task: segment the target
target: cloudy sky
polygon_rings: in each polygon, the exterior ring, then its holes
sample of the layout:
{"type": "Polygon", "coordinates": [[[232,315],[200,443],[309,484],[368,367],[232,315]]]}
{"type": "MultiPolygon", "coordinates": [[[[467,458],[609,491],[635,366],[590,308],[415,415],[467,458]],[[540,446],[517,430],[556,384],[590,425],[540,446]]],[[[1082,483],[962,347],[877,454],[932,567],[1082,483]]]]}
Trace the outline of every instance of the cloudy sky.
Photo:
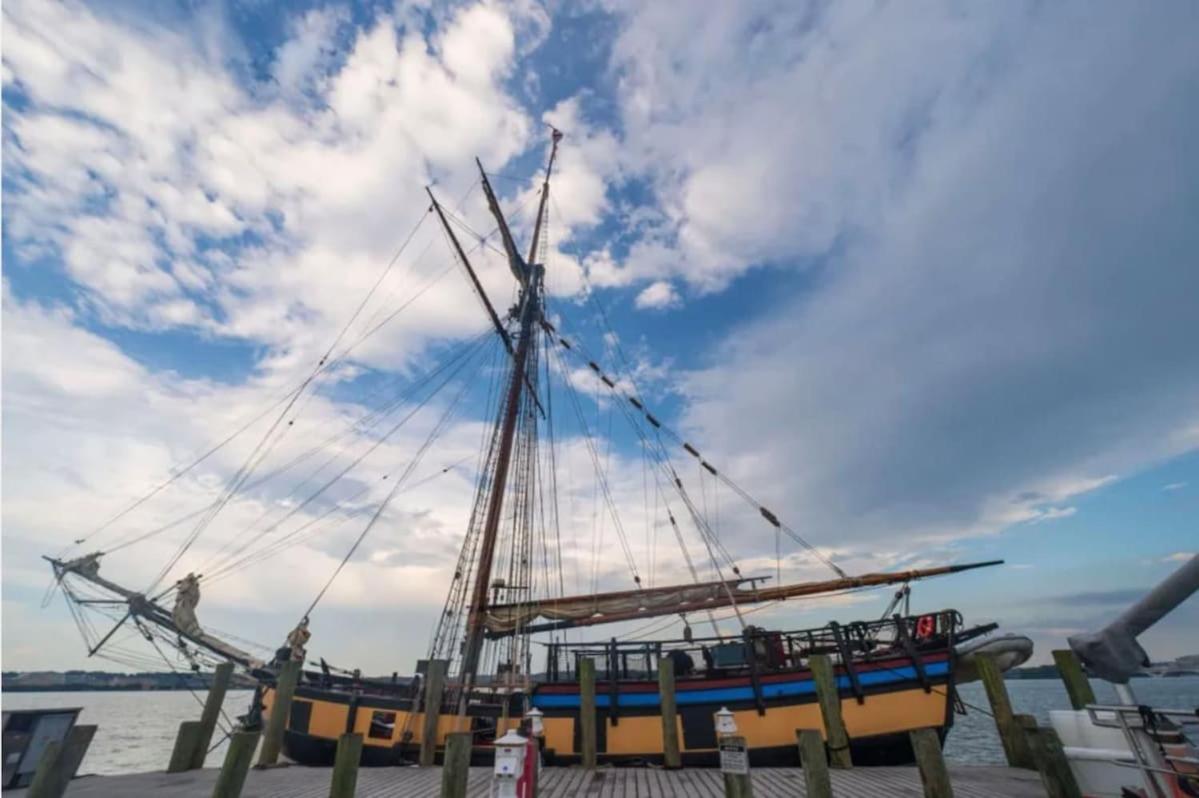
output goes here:
{"type": "MultiPolygon", "coordinates": [[[[60,3],[7,1],[3,10],[3,653],[5,669],[121,666],[88,659],[61,600],[41,607],[49,578],[40,554],[108,550],[102,573],[144,587],[194,529],[195,519],[118,548],[217,501],[291,392],[330,350],[337,356],[306,392],[255,473],[263,476],[300,457],[304,464],[228,503],[169,576],[221,566],[264,533],[292,544],[206,585],[199,618],[210,627],[276,645],[297,620],[432,428],[443,433],[313,616],[315,653],[374,672],[406,671],[425,650],[467,520],[487,389],[499,365],[482,310],[427,212],[426,185],[480,235],[492,230],[476,182],[475,157],[489,170],[519,236],[526,237],[550,123],[565,132],[552,194],[545,259],[552,317],[721,468],[849,571],[1004,557],[1007,567],[917,586],[916,608],[948,607],[1035,637],[1041,660],[1069,634],[1101,624],[1199,546],[1199,50],[1199,5],[1183,0],[1148,3],[698,3],[499,3],[60,3]],[[328,475],[357,463],[319,502],[300,503],[328,475]],[[173,475],[171,486],[101,530],[107,520],[173,475]],[[194,470],[180,470],[236,430],[244,432],[194,470]]],[[[618,533],[653,580],[685,574],[633,435],[578,361],[549,359],[583,397],[577,419],[562,426],[565,579],[582,591],[594,580],[628,588],[618,533]],[[619,534],[597,497],[586,433],[593,434],[624,529],[619,534]]],[[[687,472],[726,546],[753,570],[811,577],[825,572],[739,509],[734,493],[687,472]]],[[[801,626],[882,613],[887,591],[772,609],[768,622],[801,626]]],[[[1199,651],[1199,607],[1194,600],[1144,640],[1160,659],[1199,651]]],[[[513,296],[512,279],[493,250],[466,236],[487,290],[504,312],[513,296]]]]}

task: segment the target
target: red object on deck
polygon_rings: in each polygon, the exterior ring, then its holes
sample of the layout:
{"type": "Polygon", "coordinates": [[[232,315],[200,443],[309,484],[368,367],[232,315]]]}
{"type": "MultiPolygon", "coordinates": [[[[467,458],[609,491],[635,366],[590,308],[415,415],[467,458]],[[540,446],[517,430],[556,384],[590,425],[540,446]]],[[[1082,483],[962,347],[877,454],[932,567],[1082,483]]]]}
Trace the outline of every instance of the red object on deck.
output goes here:
{"type": "Polygon", "coordinates": [[[534,788],[537,772],[540,762],[540,751],[536,737],[530,736],[526,745],[526,751],[521,776],[517,779],[516,790],[518,798],[534,798],[534,788]]]}

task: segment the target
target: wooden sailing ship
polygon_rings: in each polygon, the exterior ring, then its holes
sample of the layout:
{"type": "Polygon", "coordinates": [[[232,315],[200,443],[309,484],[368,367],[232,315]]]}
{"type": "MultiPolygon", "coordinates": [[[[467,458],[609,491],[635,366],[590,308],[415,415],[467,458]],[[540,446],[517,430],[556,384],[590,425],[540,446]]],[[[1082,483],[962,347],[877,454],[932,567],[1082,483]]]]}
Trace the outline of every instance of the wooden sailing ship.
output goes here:
{"type": "MultiPolygon", "coordinates": [[[[366,764],[395,764],[412,760],[429,732],[440,749],[450,731],[474,731],[477,757],[486,761],[490,744],[535,707],[544,714],[545,755],[550,762],[574,762],[580,753],[580,662],[594,661],[597,683],[596,735],[601,762],[660,762],[664,751],[657,669],[665,657],[674,667],[683,762],[703,765],[715,761],[714,713],[724,707],[733,712],[756,762],[796,762],[795,730],[822,727],[809,660],[818,653],[832,658],[855,763],[907,762],[911,756],[906,731],[927,726],[946,732],[954,721],[956,649],[994,629],[994,625],[967,627],[952,608],[913,616],[905,610],[909,583],[993,563],[945,566],[899,572],[848,575],[666,426],[637,392],[629,374],[611,374],[553,323],[546,307],[547,200],[561,134],[554,130],[527,253],[522,254],[482,164],[479,178],[502,254],[516,284],[516,302],[504,316],[490,300],[456,229],[464,225],[430,193],[430,210],[487,314],[491,342],[504,354],[503,383],[490,402],[491,424],[477,468],[472,510],[438,623],[414,680],[364,678],[359,672],[308,660],[308,618],[324,593],[323,589],[282,648],[258,655],[201,626],[195,615],[200,586],[212,577],[189,573],[167,588],[165,578],[228,503],[253,484],[262,460],[248,460],[214,501],[184,519],[197,521],[151,587],[134,591],[100,574],[100,560],[166,528],[130,534],[113,546],[72,557],[47,557],[93,654],[104,654],[130,626],[157,648],[168,646],[196,667],[215,660],[234,661],[259,680],[245,723],[254,723],[274,705],[276,680],[283,663],[296,658],[305,663],[287,724],[284,753],[303,764],[331,763],[338,737],[349,730],[363,733],[366,764]],[[605,391],[610,410],[631,424],[658,491],[670,492],[685,521],[663,502],[692,582],[665,586],[645,584],[623,534],[598,457],[596,494],[602,494],[630,567],[631,585],[612,590],[567,591],[563,577],[556,497],[550,356],[575,357],[605,391]],[[834,572],[830,580],[769,585],[763,576],[744,576],[673,463],[678,456],[694,459],[702,477],[733,491],[765,529],[799,543],[834,572]],[[894,604],[879,620],[775,632],[745,622],[752,608],[800,598],[900,585],[894,604]],[[678,616],[684,631],[653,640],[642,633],[586,641],[571,637],[605,624],[626,631],[632,623],[678,616]],[[703,579],[682,539],[685,522],[697,534],[714,578],[703,579]],[[83,618],[97,612],[115,621],[105,632],[83,618]],[[712,635],[696,637],[691,620],[712,626],[712,635]]],[[[287,396],[255,453],[280,434],[316,375],[339,356],[334,345],[310,378],[287,396]]],[[[412,471],[411,463],[374,512],[341,566],[346,563],[412,471]]],[[[279,548],[250,537],[233,554],[257,562],[279,548]]],[[[118,528],[123,512],[95,532],[118,528]]],[[[566,377],[557,390],[574,390],[566,377]]]]}

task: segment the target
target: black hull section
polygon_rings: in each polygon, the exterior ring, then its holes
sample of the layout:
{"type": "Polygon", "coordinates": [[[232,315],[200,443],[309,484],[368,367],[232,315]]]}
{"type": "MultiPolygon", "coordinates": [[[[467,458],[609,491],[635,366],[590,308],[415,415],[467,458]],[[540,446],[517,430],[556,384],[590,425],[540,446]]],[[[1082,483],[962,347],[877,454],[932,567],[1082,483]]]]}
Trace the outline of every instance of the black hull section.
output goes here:
{"type": "MultiPolygon", "coordinates": [[[[333,740],[288,730],[284,735],[283,754],[298,764],[317,767],[330,767],[334,764],[337,742],[333,740]]],[[[416,763],[419,755],[419,747],[410,745],[398,745],[387,747],[364,744],[359,765],[366,767],[391,767],[412,765],[416,763]]],[[[470,764],[474,766],[490,766],[494,764],[494,750],[490,747],[475,747],[472,752],[470,764]]],[[[434,763],[441,765],[443,750],[437,749],[434,763]]]]}

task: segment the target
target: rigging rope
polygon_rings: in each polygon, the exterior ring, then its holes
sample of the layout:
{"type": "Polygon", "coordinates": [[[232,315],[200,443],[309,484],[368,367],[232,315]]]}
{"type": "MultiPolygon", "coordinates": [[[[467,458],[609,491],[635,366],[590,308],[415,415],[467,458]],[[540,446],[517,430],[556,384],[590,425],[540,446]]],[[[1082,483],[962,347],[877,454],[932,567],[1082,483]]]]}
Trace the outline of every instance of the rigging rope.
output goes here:
{"type": "MultiPolygon", "coordinates": [[[[307,450],[288,462],[255,480],[246,483],[243,487],[243,492],[259,487],[330,446],[339,439],[348,435],[363,425],[373,426],[399,407],[407,396],[407,391],[419,388],[424,380],[429,379],[438,372],[430,371],[411,381],[403,393],[382,407],[369,412],[349,425],[346,429],[334,434],[321,443],[307,450]]],[[[220,499],[213,502],[163,525],[116,542],[105,549],[104,554],[111,554],[155,536],[189,520],[193,519],[212,509],[220,499]]],[[[382,386],[371,393],[372,397],[382,393],[386,386],[382,386]]],[[[475,341],[471,339],[464,343],[463,347],[468,346],[475,341]]],[[[327,461],[317,472],[328,466],[327,461]]],[[[299,485],[306,484],[313,475],[299,485]]],[[[336,360],[330,362],[329,366],[335,365],[336,360]]],[[[347,355],[349,350],[342,354],[347,355]]]]}
{"type": "Polygon", "coordinates": [[[636,584],[640,586],[641,582],[636,563],[629,546],[623,526],[620,521],[607,479],[597,451],[576,390],[560,359],[558,363],[562,378],[568,388],[568,393],[583,432],[583,437],[597,475],[597,482],[602,491],[606,505],[612,518],[622,549],[636,584]]]}
{"type": "Polygon", "coordinates": [[[385,499],[380,504],[370,520],[302,616],[308,617],[324,596],[333,583],[378,521],[405,482],[419,464],[430,447],[441,435],[469,386],[467,382],[447,407],[441,417],[395,483],[385,499]]]}
{"type": "MultiPolygon", "coordinates": [[[[482,345],[487,336],[485,332],[473,339],[467,339],[439,368],[430,371],[411,381],[395,396],[381,407],[372,411],[342,431],[335,434],[276,471],[274,475],[287,470],[296,463],[331,446],[340,439],[355,433],[366,433],[403,407],[407,401],[442,371],[450,367],[463,357],[470,357],[473,351],[482,345]]],[[[269,507],[266,511],[212,555],[209,562],[215,562],[239,540],[243,540],[267,517],[275,513],[278,508],[269,507]]],[[[289,492],[290,497],[296,495],[328,467],[339,460],[349,447],[343,448],[328,458],[289,492]]],[[[258,534],[268,534],[294,514],[296,508],[258,534]]],[[[364,439],[356,438],[350,445],[356,445],[364,439]]],[[[393,435],[397,428],[392,428],[385,437],[393,435]]],[[[321,490],[308,499],[321,495],[321,490]]],[[[211,566],[205,565],[201,570],[205,571],[211,566]]],[[[361,461],[361,457],[352,466],[361,461]]]]}
{"type": "Polygon", "coordinates": [[[294,423],[294,419],[285,427],[279,428],[292,408],[320,373],[336,348],[381,284],[428,215],[427,210],[375,283],[330,345],[313,370],[290,398],[282,410],[229,483],[222,496],[210,512],[201,518],[196,527],[144,592],[150,593],[180,560],[245,483],[294,423]]]}
{"type": "MultiPolygon", "coordinates": [[[[282,402],[287,401],[289,407],[311,381],[311,377],[268,406],[263,412],[239,429],[207,450],[185,467],[177,471],[170,477],[157,485],[83,537],[76,540],[59,553],[60,557],[73,546],[81,545],[105,530],[188,473],[264,417],[282,402]]],[[[424,222],[429,217],[426,211],[413,227],[404,241],[388,263],[378,279],[336,338],[323,359],[322,364],[357,318],[424,222]]]]}
{"type": "MultiPolygon", "coordinates": [[[[357,517],[366,514],[371,508],[367,506],[356,509],[339,518],[331,525],[327,527],[320,523],[370,489],[368,484],[352,495],[334,505],[323,514],[292,531],[257,551],[253,552],[212,574],[205,574],[204,583],[210,585],[231,575],[268,559],[287,549],[308,541],[357,517]],[[300,533],[315,526],[310,534],[301,536],[300,533]]],[[[415,489],[455,469],[465,462],[465,458],[458,462],[444,467],[407,487],[402,493],[415,489]]],[[[221,637],[232,637],[222,632],[221,637]]]]}
{"type": "Polygon", "coordinates": [[[422,399],[405,415],[362,453],[305,499],[293,508],[281,519],[254,536],[232,551],[224,563],[216,563],[218,570],[226,563],[240,555],[256,541],[271,533],[314,501],[385,443],[410,420],[419,413],[432,398],[454,379],[482,348],[487,341],[489,333],[485,332],[472,341],[472,345],[464,350],[465,357],[459,356],[460,362],[455,365],[453,360],[443,364],[430,375],[435,376],[453,366],[453,370],[426,396],[422,399]]]}
{"type": "MultiPolygon", "coordinates": [[[[699,515],[678,475],[669,461],[669,457],[659,439],[657,449],[652,449],[649,444],[649,440],[636,420],[622,403],[617,403],[626,416],[631,426],[642,442],[643,450],[651,452],[658,465],[671,480],[671,484],[679,494],[688,510],[694,524],[708,553],[717,576],[724,582],[720,566],[716,558],[716,550],[720,551],[730,565],[734,574],[740,578],[740,571],[720,542],[714,538],[704,519],[699,515]]],[[[668,504],[668,511],[680,550],[686,560],[694,582],[699,582],[700,578],[684,542],[681,533],[668,504]]],[[[727,583],[724,588],[736,612],[737,604],[727,583]]],[[[654,473],[655,483],[660,486],[660,478],[656,469],[654,473]]],[[[721,634],[713,618],[712,623],[717,635],[721,634]]],[[[562,373],[566,374],[565,368],[559,359],[559,366],[562,373]]]]}
{"type": "MultiPolygon", "coordinates": [[[[607,375],[594,360],[585,360],[587,367],[593,371],[608,390],[619,399],[622,406],[632,406],[654,428],[672,438],[708,472],[734,491],[745,501],[759,511],[760,515],[772,526],[786,534],[841,577],[845,577],[846,573],[830,559],[790,527],[781,521],[776,515],[757,500],[743,488],[705,459],[698,450],[656,417],[641,400],[620,390],[616,382],[607,375]]],[[[585,358],[578,350],[578,345],[559,334],[555,326],[547,320],[542,320],[542,326],[560,346],[581,359],[585,358]]]]}

